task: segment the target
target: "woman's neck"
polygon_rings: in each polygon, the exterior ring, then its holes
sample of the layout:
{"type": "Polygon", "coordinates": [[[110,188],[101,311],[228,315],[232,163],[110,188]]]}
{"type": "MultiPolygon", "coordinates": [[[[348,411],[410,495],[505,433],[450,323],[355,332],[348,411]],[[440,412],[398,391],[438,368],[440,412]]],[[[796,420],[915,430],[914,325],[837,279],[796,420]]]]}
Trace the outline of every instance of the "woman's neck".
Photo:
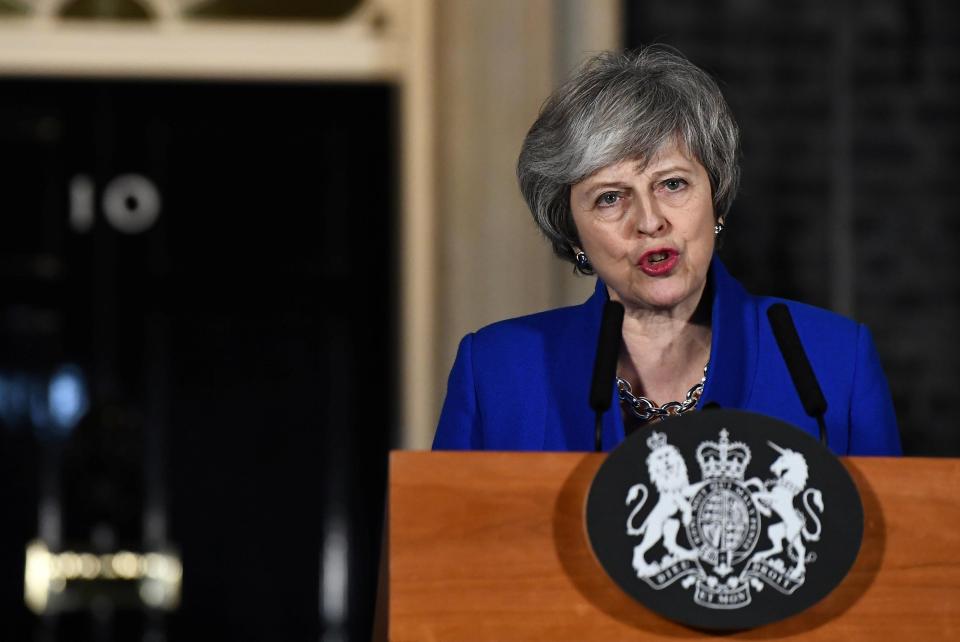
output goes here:
{"type": "Polygon", "coordinates": [[[683,399],[688,389],[700,380],[703,375],[703,369],[710,357],[711,333],[709,310],[700,305],[696,310],[685,312],[675,310],[662,312],[642,310],[629,310],[624,319],[622,335],[623,339],[618,362],[618,375],[630,383],[635,393],[645,396],[658,405],[671,401],[683,399]]]}

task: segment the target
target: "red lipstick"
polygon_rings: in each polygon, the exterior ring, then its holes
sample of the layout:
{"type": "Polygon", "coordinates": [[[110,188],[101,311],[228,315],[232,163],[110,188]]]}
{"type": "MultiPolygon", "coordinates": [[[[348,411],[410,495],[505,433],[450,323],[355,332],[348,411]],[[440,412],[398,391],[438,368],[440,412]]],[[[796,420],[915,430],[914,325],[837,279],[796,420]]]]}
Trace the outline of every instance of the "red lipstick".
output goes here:
{"type": "Polygon", "coordinates": [[[679,258],[679,254],[677,250],[667,247],[650,250],[644,253],[640,258],[638,262],[638,266],[646,275],[654,277],[668,275],[678,263],[679,258]]]}

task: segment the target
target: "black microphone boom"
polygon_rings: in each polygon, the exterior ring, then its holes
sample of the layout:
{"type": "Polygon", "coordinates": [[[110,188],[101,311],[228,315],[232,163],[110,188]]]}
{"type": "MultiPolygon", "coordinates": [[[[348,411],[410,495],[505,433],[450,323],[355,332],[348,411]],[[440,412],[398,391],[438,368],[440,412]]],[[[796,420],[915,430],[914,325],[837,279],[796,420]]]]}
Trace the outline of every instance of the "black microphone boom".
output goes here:
{"type": "Polygon", "coordinates": [[[783,357],[794,385],[805,411],[809,416],[818,420],[821,440],[826,446],[826,431],[823,418],[827,409],[827,404],[807,356],[804,350],[788,307],[781,302],[768,307],[767,314],[775,339],[783,357]]]}
{"type": "Polygon", "coordinates": [[[603,413],[609,409],[611,402],[613,384],[619,352],[624,311],[623,305],[615,301],[608,301],[604,308],[601,322],[589,400],[590,405],[595,413],[595,448],[597,452],[601,452],[601,420],[603,413]]]}

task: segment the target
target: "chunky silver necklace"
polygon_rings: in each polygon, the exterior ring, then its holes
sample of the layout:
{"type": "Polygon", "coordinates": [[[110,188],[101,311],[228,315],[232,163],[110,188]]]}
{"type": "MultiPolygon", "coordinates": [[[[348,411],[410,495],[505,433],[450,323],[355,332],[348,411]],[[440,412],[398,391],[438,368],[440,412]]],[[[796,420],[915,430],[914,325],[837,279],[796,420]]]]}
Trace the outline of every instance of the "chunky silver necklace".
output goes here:
{"type": "Polygon", "coordinates": [[[671,401],[659,406],[645,397],[634,395],[630,383],[617,376],[617,385],[620,403],[626,403],[636,418],[644,423],[654,419],[662,420],[670,416],[683,414],[694,409],[702,394],[709,365],[709,360],[703,369],[703,376],[700,381],[689,389],[683,401],[671,401]]]}

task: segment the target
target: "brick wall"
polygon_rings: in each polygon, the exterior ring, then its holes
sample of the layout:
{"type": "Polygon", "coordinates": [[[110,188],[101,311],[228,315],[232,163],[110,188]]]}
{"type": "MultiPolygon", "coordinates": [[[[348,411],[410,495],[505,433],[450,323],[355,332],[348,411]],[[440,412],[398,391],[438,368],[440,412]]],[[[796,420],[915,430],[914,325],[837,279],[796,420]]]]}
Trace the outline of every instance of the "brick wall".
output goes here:
{"type": "Polygon", "coordinates": [[[905,448],[911,454],[960,455],[960,369],[960,340],[953,334],[960,318],[960,81],[960,4],[947,1],[798,2],[647,0],[626,3],[628,47],[657,42],[672,44],[717,77],[742,127],[744,173],[741,192],[731,215],[723,254],[732,271],[752,292],[785,296],[836,310],[866,323],[873,331],[893,392],[905,448]]]}

